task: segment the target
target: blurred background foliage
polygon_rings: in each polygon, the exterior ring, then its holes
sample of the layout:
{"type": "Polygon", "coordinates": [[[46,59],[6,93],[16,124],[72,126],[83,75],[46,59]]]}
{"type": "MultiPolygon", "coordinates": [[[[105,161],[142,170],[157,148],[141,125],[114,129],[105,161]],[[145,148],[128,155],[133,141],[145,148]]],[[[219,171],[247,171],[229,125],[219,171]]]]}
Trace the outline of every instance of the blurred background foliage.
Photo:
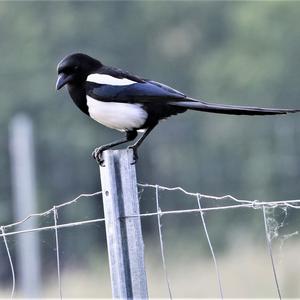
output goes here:
{"type": "MultiPolygon", "coordinates": [[[[35,2],[0,2],[0,9],[0,99],[0,166],[1,170],[0,191],[0,224],[12,222],[12,196],[10,174],[10,160],[8,146],[10,119],[19,112],[27,113],[33,120],[35,131],[39,210],[43,210],[70,199],[83,192],[93,192],[100,189],[99,171],[90,154],[95,147],[118,138],[120,134],[95,123],[80,112],[70,100],[66,90],[59,93],[55,92],[56,66],[60,59],[71,52],[83,52],[100,59],[104,64],[113,65],[144,77],[160,81],[184,92],[193,97],[220,103],[290,108],[300,107],[300,2],[245,2],[191,1],[173,2],[169,1],[35,2]]],[[[142,146],[137,166],[139,182],[144,182],[170,186],[182,186],[187,190],[216,195],[230,194],[243,199],[275,200],[293,198],[299,198],[300,115],[277,117],[235,117],[193,112],[188,112],[160,124],[142,146]]],[[[250,211],[235,211],[208,215],[209,229],[214,237],[216,249],[225,250],[229,232],[238,228],[254,230],[254,234],[263,230],[257,222],[258,216],[250,211]]],[[[80,243],[77,235],[63,234],[62,242],[63,252],[72,254],[66,256],[66,260],[74,264],[79,255],[89,260],[92,253],[99,251],[99,238],[105,233],[95,226],[88,230],[80,230],[80,243]]],[[[91,218],[101,215],[101,203],[85,201],[80,209],[66,210],[60,218],[60,223],[82,215],[91,218]]],[[[180,237],[192,245],[189,233],[195,229],[184,217],[170,219],[169,228],[174,228],[178,225],[187,230],[180,237]]],[[[181,205],[183,200],[180,195],[166,195],[166,202],[174,208],[181,205]]],[[[153,235],[153,225],[145,220],[143,225],[146,237],[153,235]]],[[[177,243],[177,232],[175,228],[170,234],[171,245],[177,243]]],[[[149,211],[152,207],[148,198],[142,201],[143,209],[149,211]]],[[[297,218],[290,212],[290,223],[297,225],[297,218]]],[[[49,254],[44,257],[46,264],[49,254]]]]}

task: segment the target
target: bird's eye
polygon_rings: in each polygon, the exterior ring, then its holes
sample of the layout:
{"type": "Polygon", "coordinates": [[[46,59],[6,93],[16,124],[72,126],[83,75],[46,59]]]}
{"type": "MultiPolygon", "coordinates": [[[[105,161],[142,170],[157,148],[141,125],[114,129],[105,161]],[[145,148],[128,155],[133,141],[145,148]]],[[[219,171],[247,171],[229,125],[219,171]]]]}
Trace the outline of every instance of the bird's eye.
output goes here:
{"type": "Polygon", "coordinates": [[[77,65],[75,66],[74,67],[74,71],[77,71],[79,68],[79,66],[77,65]]]}

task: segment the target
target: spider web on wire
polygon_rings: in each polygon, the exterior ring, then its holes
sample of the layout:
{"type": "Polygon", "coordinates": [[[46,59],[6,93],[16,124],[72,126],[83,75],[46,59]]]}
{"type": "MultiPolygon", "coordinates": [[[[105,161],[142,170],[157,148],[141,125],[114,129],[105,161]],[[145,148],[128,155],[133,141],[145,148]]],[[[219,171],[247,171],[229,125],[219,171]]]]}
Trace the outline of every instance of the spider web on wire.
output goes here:
{"type": "MultiPolygon", "coordinates": [[[[170,281],[167,269],[160,218],[166,215],[179,214],[187,214],[199,212],[204,231],[209,247],[215,269],[216,277],[219,290],[220,298],[224,299],[223,287],[219,268],[204,216],[204,212],[220,210],[224,210],[240,208],[249,208],[262,211],[262,216],[264,224],[265,237],[271,264],[274,281],[277,293],[279,299],[282,299],[272,248],[272,240],[278,236],[278,230],[284,226],[284,221],[287,215],[287,208],[300,209],[300,199],[290,200],[276,201],[242,200],[231,195],[215,196],[198,193],[189,192],[181,187],[167,187],[158,185],[146,184],[138,184],[142,188],[150,188],[155,189],[156,207],[156,212],[143,213],[138,216],[141,217],[157,216],[159,230],[158,231],[159,236],[162,260],[166,283],[170,299],[172,299],[172,293],[170,281]],[[178,191],[186,195],[196,197],[198,208],[188,209],[168,210],[162,211],[159,205],[159,191],[178,191]],[[284,209],[285,217],[282,222],[278,223],[276,219],[267,212],[272,211],[276,208],[284,209]],[[221,201],[221,205],[203,208],[200,201],[205,199],[215,201],[219,204],[221,201]],[[233,204],[222,205],[225,200],[231,200],[233,204]]],[[[281,242],[281,248],[283,241],[299,233],[297,231],[284,236],[281,242]]],[[[129,217],[137,217],[135,216],[126,216],[129,217]]]]}

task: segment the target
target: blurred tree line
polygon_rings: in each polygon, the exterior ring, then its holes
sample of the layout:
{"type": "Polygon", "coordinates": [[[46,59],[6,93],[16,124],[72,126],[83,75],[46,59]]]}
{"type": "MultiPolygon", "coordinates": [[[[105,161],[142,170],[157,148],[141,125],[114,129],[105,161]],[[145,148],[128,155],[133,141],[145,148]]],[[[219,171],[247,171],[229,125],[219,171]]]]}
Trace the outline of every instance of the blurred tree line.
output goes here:
{"type": "MultiPolygon", "coordinates": [[[[84,192],[93,192],[100,189],[98,169],[90,154],[95,147],[118,138],[119,133],[101,126],[83,115],[71,102],[66,91],[59,93],[55,92],[56,66],[61,58],[72,52],[83,52],[99,58],[104,64],[113,65],[144,77],[160,81],[184,92],[193,97],[221,103],[291,108],[299,107],[300,89],[300,2],[202,2],[136,1],[86,2],[0,2],[0,72],[1,76],[0,87],[1,106],[0,113],[0,167],[1,171],[0,190],[0,224],[12,222],[10,163],[8,147],[8,128],[11,118],[18,112],[24,112],[32,117],[35,128],[39,205],[41,211],[70,199],[84,192]]],[[[299,144],[299,115],[284,117],[235,117],[189,112],[160,123],[140,149],[140,159],[137,165],[139,181],[170,186],[181,186],[189,190],[214,195],[232,194],[239,198],[271,200],[299,198],[299,144]]],[[[81,243],[74,247],[74,236],[66,233],[62,240],[62,249],[81,254],[86,250],[86,244],[92,245],[90,251],[98,249],[99,227],[87,230],[81,229],[81,243]]],[[[214,225],[209,228],[222,246],[227,233],[219,231],[222,225],[248,227],[243,222],[244,216],[252,212],[231,211],[230,219],[218,213],[218,219],[211,215],[214,225]]],[[[91,218],[101,215],[101,203],[85,201],[79,212],[91,218]]],[[[80,213],[74,208],[61,215],[60,222],[78,218],[80,213]]],[[[181,196],[169,197],[173,208],[181,204],[181,196]]],[[[145,232],[150,234],[151,227],[145,223],[145,232]]],[[[146,210],[151,208],[147,202],[142,204],[146,210]]]]}

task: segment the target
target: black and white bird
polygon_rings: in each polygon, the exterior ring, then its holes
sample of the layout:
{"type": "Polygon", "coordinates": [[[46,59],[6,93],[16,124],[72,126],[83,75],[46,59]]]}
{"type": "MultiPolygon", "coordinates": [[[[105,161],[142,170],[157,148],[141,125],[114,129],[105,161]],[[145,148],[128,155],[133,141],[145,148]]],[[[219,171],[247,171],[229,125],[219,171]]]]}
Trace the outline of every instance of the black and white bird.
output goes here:
{"type": "Polygon", "coordinates": [[[147,136],[160,121],[174,115],[187,111],[188,109],[213,113],[235,115],[271,115],[293,113],[298,112],[298,109],[290,109],[262,108],[246,106],[239,106],[210,103],[191,98],[180,92],[170,87],[155,81],[142,78],[116,68],[104,65],[100,61],[82,53],[76,53],[67,56],[60,61],[57,68],[58,74],[56,89],[59,90],[66,84],[71,97],[80,110],[96,121],[108,127],[125,132],[126,136],[122,139],[96,148],[93,153],[94,158],[101,164],[102,162],[102,152],[115,146],[134,140],[137,136],[138,131],[144,132],[139,139],[130,147],[134,150],[135,159],[137,159],[137,149],[147,136]]]}

